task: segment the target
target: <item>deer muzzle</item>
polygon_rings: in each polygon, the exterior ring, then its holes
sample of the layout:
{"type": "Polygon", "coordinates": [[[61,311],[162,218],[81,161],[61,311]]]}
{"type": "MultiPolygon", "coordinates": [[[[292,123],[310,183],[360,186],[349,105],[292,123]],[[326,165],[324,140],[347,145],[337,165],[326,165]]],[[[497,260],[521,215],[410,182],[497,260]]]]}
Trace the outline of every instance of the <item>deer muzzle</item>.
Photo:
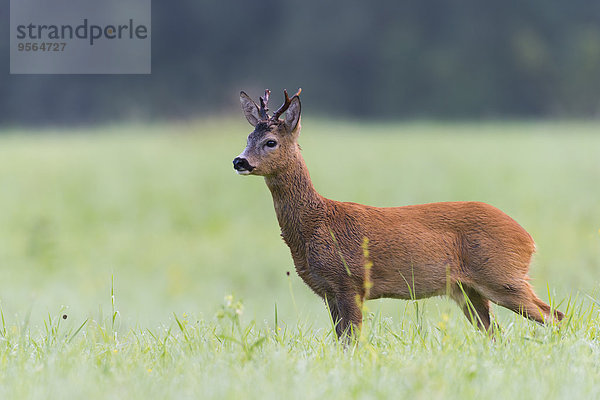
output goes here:
{"type": "Polygon", "coordinates": [[[236,157],[233,161],[233,166],[237,173],[243,175],[249,174],[254,168],[255,167],[251,166],[247,159],[239,157],[236,157]]]}

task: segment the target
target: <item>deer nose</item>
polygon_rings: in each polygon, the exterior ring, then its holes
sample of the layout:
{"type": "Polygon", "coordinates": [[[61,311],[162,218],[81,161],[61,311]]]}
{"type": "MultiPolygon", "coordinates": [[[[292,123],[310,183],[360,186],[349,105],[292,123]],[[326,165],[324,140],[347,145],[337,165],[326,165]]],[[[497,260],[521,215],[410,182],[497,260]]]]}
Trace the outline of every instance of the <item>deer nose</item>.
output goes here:
{"type": "Polygon", "coordinates": [[[238,171],[242,171],[246,170],[251,171],[253,168],[245,158],[236,157],[233,161],[233,165],[234,169],[238,171]]]}

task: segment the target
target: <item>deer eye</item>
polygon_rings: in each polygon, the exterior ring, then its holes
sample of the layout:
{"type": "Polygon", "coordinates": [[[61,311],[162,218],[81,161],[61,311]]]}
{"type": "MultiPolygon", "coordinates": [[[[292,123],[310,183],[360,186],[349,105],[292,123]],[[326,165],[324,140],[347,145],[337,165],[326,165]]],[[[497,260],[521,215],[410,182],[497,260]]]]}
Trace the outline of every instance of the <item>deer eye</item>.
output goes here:
{"type": "Polygon", "coordinates": [[[272,148],[276,146],[277,144],[278,143],[274,140],[268,140],[265,144],[265,146],[272,148]]]}

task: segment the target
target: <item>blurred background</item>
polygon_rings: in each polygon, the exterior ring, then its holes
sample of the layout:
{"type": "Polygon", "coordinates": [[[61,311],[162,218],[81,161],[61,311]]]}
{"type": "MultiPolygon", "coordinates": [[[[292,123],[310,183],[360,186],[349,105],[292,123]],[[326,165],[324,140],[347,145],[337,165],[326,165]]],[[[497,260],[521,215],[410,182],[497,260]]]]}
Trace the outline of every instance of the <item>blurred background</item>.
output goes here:
{"type": "Polygon", "coordinates": [[[585,0],[567,2],[536,0],[512,0],[493,5],[472,0],[455,3],[440,0],[408,1],[379,0],[372,2],[351,0],[343,2],[310,0],[303,1],[269,0],[255,2],[182,0],[177,2],[153,2],[152,7],[152,74],[147,76],[78,76],[8,76],[8,0],[0,5],[4,35],[0,42],[0,122],[4,125],[36,124],[103,123],[125,119],[146,120],[187,118],[230,112],[237,104],[236,94],[241,88],[256,95],[267,87],[274,90],[303,88],[307,110],[313,114],[357,118],[454,118],[557,117],[577,118],[597,117],[600,113],[600,2],[585,0]]]}
{"type": "MultiPolygon", "coordinates": [[[[9,318],[34,322],[65,307],[74,323],[110,313],[113,276],[118,310],[127,327],[171,322],[172,313],[212,317],[227,294],[243,299],[249,318],[272,321],[276,304],[281,322],[307,321],[325,329],[329,322],[322,302],[296,277],[288,249],[281,240],[270,195],[261,178],[235,176],[230,162],[244,147],[250,129],[240,110],[238,96],[241,88],[256,99],[266,87],[272,90],[272,102],[278,105],[285,87],[291,92],[302,86],[303,130],[300,141],[316,188],[327,197],[379,206],[390,206],[452,200],[479,200],[498,206],[522,224],[535,238],[539,249],[532,268],[532,282],[542,298],[560,302],[597,295],[600,278],[600,121],[600,1],[551,2],[539,0],[490,2],[406,1],[199,1],[184,0],[152,3],[152,75],[8,75],[8,1],[1,2],[0,73],[0,305],[9,318]]],[[[428,300],[424,306],[436,313],[450,313],[467,323],[458,309],[444,300],[428,300]]],[[[377,301],[370,309],[384,308],[390,317],[401,318],[408,302],[377,301]]],[[[498,311],[504,322],[513,315],[498,311]]]]}

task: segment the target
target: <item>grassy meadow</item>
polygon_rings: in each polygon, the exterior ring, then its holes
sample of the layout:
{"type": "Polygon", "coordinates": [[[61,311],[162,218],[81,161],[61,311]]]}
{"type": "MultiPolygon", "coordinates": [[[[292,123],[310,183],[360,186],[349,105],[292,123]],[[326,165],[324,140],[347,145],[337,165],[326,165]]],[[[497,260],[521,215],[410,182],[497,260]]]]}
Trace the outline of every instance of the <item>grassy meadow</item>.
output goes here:
{"type": "Polygon", "coordinates": [[[442,298],[413,301],[384,300],[368,302],[361,340],[349,349],[337,343],[324,305],[297,277],[287,248],[280,238],[271,198],[262,178],[236,176],[230,161],[242,151],[250,128],[241,115],[235,120],[209,120],[148,126],[121,126],[41,132],[3,129],[0,140],[0,399],[81,398],[91,399],[390,398],[433,399],[464,398],[600,398],[600,123],[566,122],[404,123],[355,123],[305,119],[300,141],[315,187],[328,198],[384,206],[460,200],[486,201],[507,212],[533,235],[538,248],[530,274],[537,293],[569,315],[562,327],[539,326],[496,306],[495,317],[502,329],[493,342],[473,328],[454,304],[442,298]]]}

